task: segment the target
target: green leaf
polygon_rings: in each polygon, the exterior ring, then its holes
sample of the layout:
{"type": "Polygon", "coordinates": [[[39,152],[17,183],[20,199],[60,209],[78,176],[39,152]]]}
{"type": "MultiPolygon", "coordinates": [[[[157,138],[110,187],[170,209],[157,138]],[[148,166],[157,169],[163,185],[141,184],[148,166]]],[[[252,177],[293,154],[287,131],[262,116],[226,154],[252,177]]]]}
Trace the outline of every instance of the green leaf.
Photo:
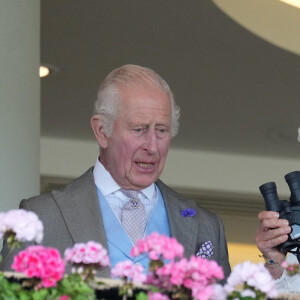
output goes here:
{"type": "Polygon", "coordinates": [[[18,292],[18,296],[20,300],[31,300],[31,296],[29,292],[27,291],[21,290],[18,292]]]}
{"type": "Polygon", "coordinates": [[[34,291],[34,293],[32,295],[32,299],[35,300],[43,300],[47,299],[48,293],[49,290],[48,290],[44,288],[40,289],[38,291],[34,291]]]}
{"type": "Polygon", "coordinates": [[[136,300],[148,300],[148,296],[147,293],[143,292],[139,292],[136,296],[136,300]]]}

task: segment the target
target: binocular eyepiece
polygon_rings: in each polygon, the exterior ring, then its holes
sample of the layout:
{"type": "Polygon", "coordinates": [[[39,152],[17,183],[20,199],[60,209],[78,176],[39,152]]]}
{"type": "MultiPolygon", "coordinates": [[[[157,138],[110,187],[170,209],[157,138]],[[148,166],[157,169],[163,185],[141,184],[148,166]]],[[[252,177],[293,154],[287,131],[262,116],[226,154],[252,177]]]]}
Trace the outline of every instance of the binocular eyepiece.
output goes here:
{"type": "Polygon", "coordinates": [[[295,171],[285,175],[285,179],[289,187],[291,193],[290,197],[290,201],[284,200],[279,200],[277,192],[277,188],[275,182],[269,182],[264,184],[259,187],[259,189],[265,201],[266,210],[278,212],[281,219],[287,219],[293,231],[290,233],[288,241],[278,246],[282,252],[288,252],[292,249],[300,246],[300,171],[295,171]]]}

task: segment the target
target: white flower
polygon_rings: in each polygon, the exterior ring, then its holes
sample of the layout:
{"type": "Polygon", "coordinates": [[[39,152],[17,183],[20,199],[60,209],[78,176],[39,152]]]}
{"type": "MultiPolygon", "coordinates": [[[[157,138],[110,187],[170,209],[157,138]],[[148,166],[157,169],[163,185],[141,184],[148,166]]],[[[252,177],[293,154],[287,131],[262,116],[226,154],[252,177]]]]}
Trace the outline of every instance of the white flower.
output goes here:
{"type": "Polygon", "coordinates": [[[0,213],[0,238],[3,238],[6,233],[11,231],[11,232],[15,233],[15,239],[20,242],[27,242],[34,241],[40,244],[43,238],[43,230],[44,228],[42,223],[36,214],[30,211],[23,210],[22,208],[18,210],[11,210],[4,213],[0,213]]]}
{"type": "Polygon", "coordinates": [[[214,284],[213,287],[214,291],[213,289],[213,295],[211,296],[211,300],[226,300],[228,294],[225,290],[221,284],[214,284]]]}
{"type": "MultiPolygon", "coordinates": [[[[248,261],[246,261],[237,265],[236,265],[227,280],[227,282],[224,287],[224,291],[229,295],[235,290],[237,289],[237,286],[243,286],[244,283],[246,283],[250,286],[266,294],[267,297],[272,298],[277,297],[277,292],[275,286],[275,282],[268,271],[262,263],[255,264],[248,261]]],[[[250,290],[245,290],[241,293],[250,293],[250,290]]],[[[251,295],[253,292],[251,290],[251,295]]]]}

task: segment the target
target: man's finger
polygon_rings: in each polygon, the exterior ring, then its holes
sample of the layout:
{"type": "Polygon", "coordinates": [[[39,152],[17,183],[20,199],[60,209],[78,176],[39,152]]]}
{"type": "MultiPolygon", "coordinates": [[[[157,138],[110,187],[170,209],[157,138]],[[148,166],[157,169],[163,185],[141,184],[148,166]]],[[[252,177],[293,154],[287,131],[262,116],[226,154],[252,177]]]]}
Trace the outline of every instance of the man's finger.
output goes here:
{"type": "Polygon", "coordinates": [[[264,231],[266,231],[270,229],[279,228],[284,228],[288,227],[289,223],[288,220],[284,219],[263,219],[260,224],[260,228],[264,231]]]}
{"type": "Polygon", "coordinates": [[[263,211],[258,214],[258,219],[261,221],[265,219],[277,219],[279,218],[279,214],[278,212],[270,211],[263,211]]]}
{"type": "Polygon", "coordinates": [[[281,235],[277,237],[272,239],[266,240],[258,240],[256,241],[258,249],[263,252],[268,251],[273,248],[278,246],[279,245],[283,243],[288,240],[288,235],[281,235]]]}

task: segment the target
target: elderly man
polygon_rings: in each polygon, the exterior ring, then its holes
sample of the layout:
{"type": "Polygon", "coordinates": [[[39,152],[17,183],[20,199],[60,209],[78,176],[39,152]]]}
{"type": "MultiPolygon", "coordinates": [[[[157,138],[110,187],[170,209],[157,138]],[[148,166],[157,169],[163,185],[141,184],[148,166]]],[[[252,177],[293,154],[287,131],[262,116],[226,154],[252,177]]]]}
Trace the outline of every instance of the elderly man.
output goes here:
{"type": "MultiPolygon", "coordinates": [[[[185,248],[185,256],[200,255],[217,261],[223,268],[226,277],[230,269],[223,225],[219,217],[198,206],[194,201],[187,201],[159,180],[164,167],[170,144],[171,137],[175,136],[178,130],[179,109],[176,105],[171,91],[167,83],[151,69],[133,65],[126,65],[111,72],[101,84],[95,104],[95,112],[91,120],[91,125],[101,150],[95,165],[79,178],[69,184],[64,189],[21,201],[20,207],[37,213],[45,227],[43,245],[58,248],[61,252],[76,243],[92,240],[96,241],[107,247],[112,267],[119,261],[130,259],[147,267],[149,260],[144,255],[136,258],[130,256],[130,251],[136,240],[155,232],[176,238],[185,248]],[[182,215],[182,211],[193,211],[190,216],[182,215]]],[[[7,254],[7,248],[4,247],[2,268],[8,269],[12,259],[7,254]]],[[[111,274],[107,268],[97,275],[108,278],[111,274]]]]}

